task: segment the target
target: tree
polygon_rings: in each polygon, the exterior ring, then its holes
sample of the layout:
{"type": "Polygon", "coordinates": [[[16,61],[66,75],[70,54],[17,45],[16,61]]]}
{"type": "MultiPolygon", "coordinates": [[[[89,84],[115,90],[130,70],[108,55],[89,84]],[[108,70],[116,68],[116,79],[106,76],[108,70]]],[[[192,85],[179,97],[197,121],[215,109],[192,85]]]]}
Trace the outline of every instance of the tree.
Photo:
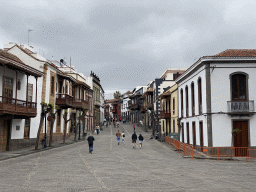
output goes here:
{"type": "Polygon", "coordinates": [[[116,91],[113,95],[115,99],[119,99],[121,95],[122,94],[118,91],[116,91]]]}
{"type": "Polygon", "coordinates": [[[52,110],[52,104],[48,104],[42,101],[41,104],[42,110],[40,120],[39,126],[37,134],[37,138],[35,146],[35,150],[37,150],[39,145],[39,142],[40,134],[45,117],[46,119],[46,114],[52,110]],[[45,109],[46,105],[47,107],[45,111],[45,109]]]}
{"type": "MultiPolygon", "coordinates": [[[[50,132],[49,145],[51,148],[52,144],[53,130],[54,123],[56,118],[56,114],[61,108],[58,107],[60,106],[55,105],[55,109],[56,109],[55,113],[53,113],[53,110],[51,110],[49,116],[51,116],[50,127],[50,132]]],[[[52,109],[53,109],[53,105],[49,103],[49,105],[52,105],[52,109]]]]}

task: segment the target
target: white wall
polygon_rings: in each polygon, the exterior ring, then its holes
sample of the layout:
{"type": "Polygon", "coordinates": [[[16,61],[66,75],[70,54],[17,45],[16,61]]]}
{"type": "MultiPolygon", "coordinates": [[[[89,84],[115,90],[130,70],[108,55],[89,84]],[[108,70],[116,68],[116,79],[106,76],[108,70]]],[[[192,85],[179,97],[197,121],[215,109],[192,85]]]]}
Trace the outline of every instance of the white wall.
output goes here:
{"type": "MultiPolygon", "coordinates": [[[[212,105],[211,105],[213,113],[223,112],[227,112],[227,101],[231,101],[230,73],[239,72],[243,72],[249,74],[248,83],[248,92],[249,100],[256,100],[256,88],[255,84],[256,80],[256,75],[255,77],[256,69],[254,68],[215,68],[218,67],[232,67],[230,66],[236,67],[240,66],[245,67],[255,67],[255,64],[249,64],[244,63],[240,64],[211,64],[215,66],[214,70],[212,70],[210,74],[211,76],[211,97],[212,105]]],[[[214,146],[232,146],[232,130],[233,126],[232,121],[233,119],[240,120],[247,119],[248,123],[249,139],[251,143],[251,146],[256,146],[256,130],[253,128],[256,123],[256,118],[254,114],[252,117],[242,117],[236,116],[232,117],[226,114],[217,114],[212,116],[213,145],[214,146]]]]}

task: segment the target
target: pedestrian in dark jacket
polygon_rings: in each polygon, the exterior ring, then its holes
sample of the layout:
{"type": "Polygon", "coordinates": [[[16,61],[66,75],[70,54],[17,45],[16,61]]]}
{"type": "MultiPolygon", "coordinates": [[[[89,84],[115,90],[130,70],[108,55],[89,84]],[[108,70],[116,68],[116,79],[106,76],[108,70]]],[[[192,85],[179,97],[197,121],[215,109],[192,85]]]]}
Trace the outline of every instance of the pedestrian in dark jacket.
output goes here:
{"type": "Polygon", "coordinates": [[[140,133],[139,138],[139,143],[141,149],[142,147],[142,145],[144,138],[140,133]]]}
{"type": "Polygon", "coordinates": [[[132,136],[133,149],[134,148],[136,148],[136,144],[137,136],[135,131],[132,136]]]}
{"type": "Polygon", "coordinates": [[[95,140],[93,136],[92,137],[91,133],[87,139],[89,147],[89,153],[91,153],[92,155],[93,147],[93,141],[95,140]]]}

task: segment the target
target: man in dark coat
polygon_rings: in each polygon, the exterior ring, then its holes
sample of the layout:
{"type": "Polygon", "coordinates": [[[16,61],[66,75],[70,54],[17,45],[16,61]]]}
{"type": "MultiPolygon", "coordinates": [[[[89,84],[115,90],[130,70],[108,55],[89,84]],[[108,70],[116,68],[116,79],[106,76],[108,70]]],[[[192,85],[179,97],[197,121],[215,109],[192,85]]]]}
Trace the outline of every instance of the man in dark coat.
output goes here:
{"type": "Polygon", "coordinates": [[[95,140],[93,136],[92,137],[91,133],[87,139],[89,147],[89,153],[91,153],[92,155],[93,147],[93,141],[95,140]]]}
{"type": "Polygon", "coordinates": [[[136,148],[136,144],[137,136],[135,131],[132,136],[133,149],[134,148],[136,148]]]}

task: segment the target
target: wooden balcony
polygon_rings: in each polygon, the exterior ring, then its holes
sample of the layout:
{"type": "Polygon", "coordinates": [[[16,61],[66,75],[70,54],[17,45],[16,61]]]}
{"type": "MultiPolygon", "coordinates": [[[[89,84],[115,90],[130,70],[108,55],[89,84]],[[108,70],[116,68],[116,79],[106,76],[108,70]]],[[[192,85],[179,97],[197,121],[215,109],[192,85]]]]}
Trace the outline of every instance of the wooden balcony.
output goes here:
{"type": "Polygon", "coordinates": [[[37,103],[35,102],[25,102],[27,101],[17,99],[0,96],[0,115],[12,115],[15,117],[13,118],[21,119],[33,117],[36,117],[37,113],[37,103]]]}
{"type": "Polygon", "coordinates": [[[236,116],[236,115],[243,116],[250,116],[254,114],[255,113],[254,108],[254,101],[227,101],[228,107],[228,109],[227,110],[229,115],[236,116]]]}
{"type": "Polygon", "coordinates": [[[146,112],[146,108],[143,106],[141,106],[140,109],[141,113],[145,113],[146,112]]]}
{"type": "Polygon", "coordinates": [[[171,118],[171,112],[168,110],[162,110],[164,111],[160,111],[160,119],[167,119],[171,118]]]}
{"type": "Polygon", "coordinates": [[[83,109],[81,108],[89,109],[89,102],[82,99],[79,99],[73,98],[73,108],[77,108],[80,109],[78,108],[83,109]]]}
{"type": "Polygon", "coordinates": [[[56,105],[58,105],[60,107],[64,109],[71,108],[73,107],[73,97],[69,95],[65,94],[56,94],[56,105]]]}
{"type": "Polygon", "coordinates": [[[148,103],[147,105],[147,109],[152,110],[153,108],[153,103],[148,103]]]}

